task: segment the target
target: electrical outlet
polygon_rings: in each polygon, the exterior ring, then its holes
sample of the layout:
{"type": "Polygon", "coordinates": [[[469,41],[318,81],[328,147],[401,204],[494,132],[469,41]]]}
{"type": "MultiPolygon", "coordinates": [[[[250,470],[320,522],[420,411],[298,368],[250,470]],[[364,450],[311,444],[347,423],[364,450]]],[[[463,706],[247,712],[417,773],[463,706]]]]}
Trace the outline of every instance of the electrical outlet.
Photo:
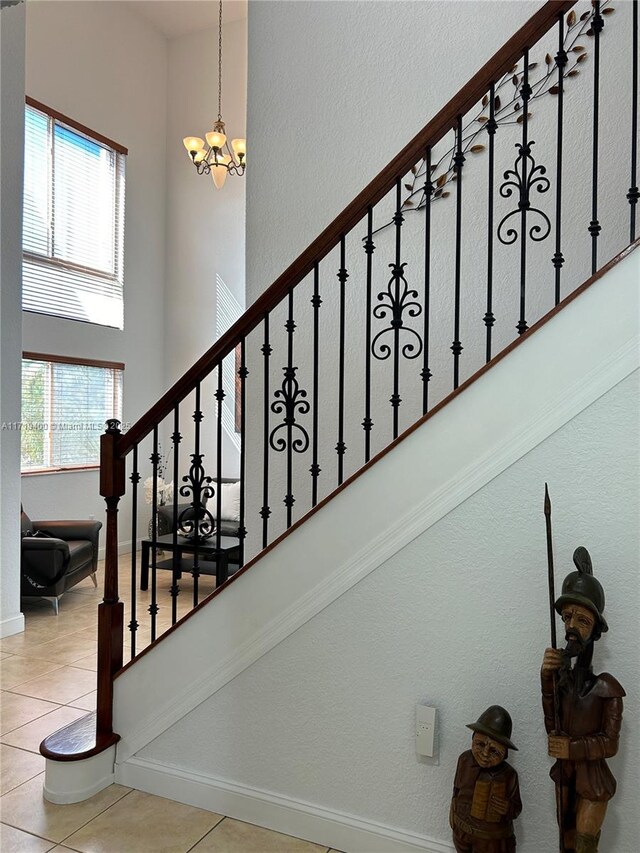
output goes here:
{"type": "Polygon", "coordinates": [[[434,757],[434,749],[436,722],[436,709],[422,704],[416,704],[416,753],[423,756],[434,757]]]}

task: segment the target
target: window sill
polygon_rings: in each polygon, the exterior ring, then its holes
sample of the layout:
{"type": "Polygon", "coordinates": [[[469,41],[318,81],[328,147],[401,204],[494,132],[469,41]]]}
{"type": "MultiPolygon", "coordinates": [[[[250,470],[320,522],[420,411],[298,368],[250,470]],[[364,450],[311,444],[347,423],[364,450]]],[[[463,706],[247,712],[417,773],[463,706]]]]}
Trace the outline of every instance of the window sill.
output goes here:
{"type": "Polygon", "coordinates": [[[62,468],[55,468],[41,469],[29,471],[21,471],[21,477],[28,477],[64,473],[68,473],[92,471],[100,471],[100,465],[92,465],[90,466],[78,466],[62,468]]]}

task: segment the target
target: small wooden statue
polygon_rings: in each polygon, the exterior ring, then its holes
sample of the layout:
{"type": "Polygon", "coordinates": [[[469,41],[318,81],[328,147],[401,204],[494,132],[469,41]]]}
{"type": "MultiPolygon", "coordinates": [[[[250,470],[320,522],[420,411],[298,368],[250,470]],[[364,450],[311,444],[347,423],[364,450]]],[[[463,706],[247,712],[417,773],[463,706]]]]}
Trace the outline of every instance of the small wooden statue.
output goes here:
{"type": "Polygon", "coordinates": [[[462,753],[459,758],[454,783],[450,814],[450,824],[453,831],[453,840],[457,853],[513,853],[516,849],[513,821],[522,811],[517,772],[505,761],[509,748],[518,750],[511,740],[512,722],[510,715],[504,708],[495,705],[490,707],[473,723],[467,726],[474,732],[471,750],[462,753]]]}
{"type": "Polygon", "coordinates": [[[617,680],[606,672],[595,676],[591,666],[594,644],[608,628],[604,615],[605,596],[602,586],[593,575],[590,555],[584,547],[578,547],[573,557],[577,569],[564,579],[561,596],[554,603],[555,611],[562,617],[567,645],[563,651],[555,648],[555,628],[552,622],[552,647],[545,651],[541,672],[542,701],[548,738],[548,754],[556,760],[550,774],[556,785],[557,812],[560,835],[560,850],[566,853],[597,853],[600,834],[608,803],[615,793],[616,782],[605,760],[617,753],[625,692],[617,680]]]}

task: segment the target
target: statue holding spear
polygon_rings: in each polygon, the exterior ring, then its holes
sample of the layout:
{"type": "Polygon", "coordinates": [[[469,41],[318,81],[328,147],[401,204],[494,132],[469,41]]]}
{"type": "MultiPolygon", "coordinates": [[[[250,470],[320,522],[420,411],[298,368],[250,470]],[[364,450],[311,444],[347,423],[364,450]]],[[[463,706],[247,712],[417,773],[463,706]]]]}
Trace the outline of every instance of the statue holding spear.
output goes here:
{"type": "Polygon", "coordinates": [[[591,665],[594,643],[609,629],[604,616],[605,595],[602,586],[594,576],[589,552],[582,546],[575,550],[573,558],[577,571],[571,572],[564,580],[560,597],[555,601],[551,523],[551,507],[548,492],[545,486],[545,514],[546,518],[551,622],[551,647],[545,650],[541,671],[542,701],[548,738],[548,754],[557,760],[549,773],[555,783],[561,853],[597,853],[601,830],[608,803],[615,793],[616,782],[605,761],[617,753],[625,692],[617,680],[608,673],[594,675],[591,665]],[[565,631],[566,649],[556,649],[555,612],[561,616],[565,631]]]}

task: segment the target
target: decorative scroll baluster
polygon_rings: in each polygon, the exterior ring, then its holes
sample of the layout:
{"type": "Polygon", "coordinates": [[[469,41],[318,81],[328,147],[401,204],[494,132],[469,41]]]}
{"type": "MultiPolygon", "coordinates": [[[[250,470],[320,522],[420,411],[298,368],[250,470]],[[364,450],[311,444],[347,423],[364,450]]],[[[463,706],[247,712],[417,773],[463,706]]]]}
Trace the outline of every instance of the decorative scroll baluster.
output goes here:
{"type": "Polygon", "coordinates": [[[373,207],[369,206],[367,212],[367,237],[364,244],[364,248],[366,255],[366,293],[365,324],[365,415],[362,424],[365,440],[364,459],[365,463],[369,462],[371,447],[371,432],[373,424],[371,417],[371,324],[372,274],[373,255],[375,248],[372,236],[373,232],[373,207]]]}
{"type": "Polygon", "coordinates": [[[425,200],[425,223],[424,298],[423,333],[423,366],[421,371],[423,404],[422,409],[425,415],[428,410],[428,395],[429,383],[432,377],[432,373],[429,366],[430,322],[430,286],[431,264],[431,205],[434,186],[431,179],[432,169],[432,151],[429,145],[425,152],[425,161],[426,173],[424,190],[425,200]]]}
{"type": "Polygon", "coordinates": [[[172,625],[177,621],[177,601],[180,590],[178,580],[181,564],[178,553],[177,542],[179,524],[178,519],[178,489],[179,467],[179,447],[182,437],[179,430],[179,408],[177,404],[174,409],[174,424],[171,439],[173,446],[173,486],[174,492],[173,496],[172,551],[172,584],[170,590],[172,602],[172,625]]]}
{"type": "MultiPolygon", "coordinates": [[[[400,300],[400,285],[401,277],[404,281],[403,272],[405,264],[401,265],[401,236],[404,219],[402,212],[402,185],[400,177],[396,183],[396,210],[394,215],[395,233],[395,263],[392,267],[395,286],[395,299],[396,305],[400,300]]],[[[402,319],[394,316],[391,321],[393,329],[393,393],[390,401],[393,414],[393,438],[396,439],[398,435],[400,397],[399,392],[399,338],[402,319]]]]}
{"type": "Polygon", "coordinates": [[[137,548],[138,534],[137,530],[138,520],[138,487],[141,477],[138,467],[138,445],[135,445],[132,452],[132,471],[130,478],[132,485],[132,535],[131,540],[132,544],[131,551],[131,601],[130,608],[131,616],[128,626],[130,633],[131,655],[132,659],[136,654],[136,636],[139,625],[137,618],[137,548]]]}
{"type": "Polygon", "coordinates": [[[593,109],[593,138],[592,161],[592,202],[591,221],[588,229],[592,239],[592,275],[597,271],[598,241],[602,228],[598,218],[598,188],[599,166],[599,88],[600,66],[600,34],[604,26],[604,19],[601,13],[599,0],[594,0],[594,13],[591,28],[593,30],[594,42],[593,109]]]}
{"type": "Polygon", "coordinates": [[[221,486],[223,473],[222,472],[222,448],[223,434],[222,430],[223,408],[224,400],[226,395],[223,386],[223,361],[221,360],[218,366],[218,379],[217,388],[215,395],[217,402],[217,432],[216,463],[216,523],[215,527],[216,541],[216,549],[218,552],[216,559],[216,585],[227,579],[220,570],[221,565],[225,565],[226,561],[220,559],[219,553],[221,546],[221,508],[222,490],[221,486]]]}
{"type": "Polygon", "coordinates": [[[246,338],[242,338],[240,345],[240,367],[238,372],[240,380],[240,438],[241,442],[240,457],[240,498],[238,535],[239,541],[239,566],[243,567],[245,560],[245,543],[247,531],[245,525],[245,487],[246,465],[246,380],[249,372],[246,366],[246,338]]]}
{"type": "Polygon", "coordinates": [[[276,452],[287,452],[287,492],[284,501],[287,511],[287,528],[292,525],[292,508],[295,501],[292,490],[293,453],[305,453],[309,446],[309,437],[307,431],[297,420],[297,415],[307,415],[310,410],[310,403],[306,400],[307,392],[300,388],[296,375],[297,369],[293,364],[293,334],[295,330],[295,323],[293,319],[293,296],[289,294],[288,318],[285,325],[288,336],[288,365],[283,369],[284,377],[281,388],[274,392],[274,401],[271,405],[271,411],[277,415],[284,415],[282,422],[275,426],[269,437],[269,446],[276,452]],[[286,438],[281,437],[280,432],[286,429],[286,438]]]}
{"type": "Polygon", "coordinates": [[[636,240],[636,211],[640,193],[637,181],[637,162],[638,114],[638,67],[639,55],[638,32],[638,0],[633,0],[632,19],[632,86],[631,129],[631,173],[630,188],[627,196],[630,206],[630,244],[636,240]]]}
{"type": "Polygon", "coordinates": [[[488,136],[488,202],[487,225],[487,307],[483,320],[486,327],[486,362],[491,361],[492,345],[492,329],[495,322],[495,317],[493,311],[493,267],[494,255],[493,251],[494,227],[494,200],[495,156],[495,134],[498,126],[495,117],[495,84],[491,83],[489,101],[490,113],[486,128],[488,136]]]}
{"type": "Polygon", "coordinates": [[[312,477],[312,507],[316,506],[318,499],[318,479],[321,469],[318,463],[318,401],[319,379],[319,311],[322,300],[319,294],[319,267],[317,263],[314,265],[313,282],[314,289],[311,301],[313,308],[313,389],[312,406],[313,410],[312,441],[312,464],[309,470],[312,477]]]}
{"type": "MultiPolygon", "coordinates": [[[[287,528],[291,526],[292,522],[292,511],[295,500],[292,489],[292,455],[293,451],[292,446],[292,437],[293,419],[287,416],[287,458],[286,462],[287,470],[286,474],[287,480],[287,493],[284,499],[285,507],[286,505],[287,528]]],[[[296,327],[293,316],[293,291],[291,290],[288,296],[288,316],[285,326],[287,334],[287,369],[285,375],[287,379],[295,380],[295,374],[296,370],[293,364],[294,332],[296,327]]]]}
{"type": "MultiPolygon", "coordinates": [[[[194,549],[192,574],[193,578],[193,607],[197,606],[199,597],[199,578],[200,574],[199,565],[200,516],[203,500],[202,487],[203,479],[199,472],[204,473],[202,469],[202,456],[200,452],[200,437],[201,423],[203,419],[203,413],[201,409],[201,386],[198,382],[195,391],[195,410],[193,414],[194,426],[194,453],[192,457],[192,465],[190,469],[193,516],[194,549]]],[[[211,482],[211,478],[206,478],[206,486],[211,482]]],[[[180,492],[189,487],[182,486],[180,492]]],[[[187,481],[187,476],[182,479],[187,481]]]]}
{"type": "Polygon", "coordinates": [[[157,615],[159,608],[157,601],[157,523],[158,519],[157,506],[158,470],[158,466],[160,459],[158,448],[158,426],[156,425],[153,430],[153,449],[150,459],[152,466],[152,524],[151,547],[151,602],[148,608],[151,618],[151,641],[153,642],[156,638],[157,615]]]}
{"type": "Polygon", "coordinates": [[[270,397],[269,386],[269,360],[272,350],[269,341],[269,314],[264,317],[264,342],[261,349],[264,359],[264,372],[263,405],[264,409],[263,436],[263,503],[260,513],[263,523],[262,547],[266,548],[268,544],[268,521],[271,511],[269,504],[269,404],[270,397]]]}
{"type": "MultiPolygon", "coordinates": [[[[518,334],[522,334],[529,328],[526,319],[526,271],[527,235],[528,192],[526,199],[522,193],[527,191],[523,186],[519,207],[521,215],[520,258],[520,317],[516,326],[518,334]]],[[[529,81],[528,67],[529,63],[529,51],[525,50],[523,60],[523,83],[520,90],[522,105],[522,150],[530,151],[528,137],[529,102],[532,91],[529,81]]]]}
{"type": "Polygon", "coordinates": [[[562,168],[563,146],[563,119],[564,97],[564,69],[568,61],[568,56],[564,48],[564,14],[559,14],[558,19],[558,51],[555,58],[555,62],[558,70],[557,95],[557,142],[556,167],[555,252],[552,263],[555,269],[555,305],[559,304],[561,296],[561,272],[564,262],[564,258],[561,247],[562,207],[562,168]]]}
{"type": "Polygon", "coordinates": [[[345,317],[346,283],[348,276],[345,256],[346,252],[345,235],[340,238],[340,268],[337,276],[340,283],[339,335],[339,392],[338,415],[338,440],[335,448],[338,456],[338,485],[342,484],[344,477],[344,456],[346,449],[344,438],[344,407],[345,385],[345,317]]]}
{"type": "Polygon", "coordinates": [[[461,245],[462,223],[462,174],[465,158],[462,152],[462,116],[458,114],[456,136],[456,150],[453,167],[456,179],[456,238],[455,261],[455,295],[454,318],[454,339],[451,347],[454,357],[454,371],[453,388],[457,388],[459,384],[459,360],[463,347],[459,339],[460,335],[460,299],[461,277],[461,245]]]}

